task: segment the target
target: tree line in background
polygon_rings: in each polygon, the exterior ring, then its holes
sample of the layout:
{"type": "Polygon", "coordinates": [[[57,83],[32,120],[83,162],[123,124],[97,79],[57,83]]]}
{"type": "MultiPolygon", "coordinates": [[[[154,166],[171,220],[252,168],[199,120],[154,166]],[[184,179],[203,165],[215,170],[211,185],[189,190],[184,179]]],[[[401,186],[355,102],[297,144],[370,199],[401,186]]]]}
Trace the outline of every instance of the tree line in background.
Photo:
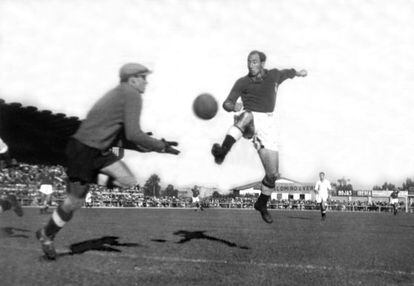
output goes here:
{"type": "MultiPolygon", "coordinates": [[[[377,185],[373,187],[373,190],[392,190],[396,188],[396,185],[386,182],[381,186],[377,186],[377,185]]],[[[397,187],[398,189],[403,190],[407,190],[410,188],[414,188],[414,182],[411,178],[407,178],[405,182],[403,182],[401,187],[397,187]]]]}
{"type": "Polygon", "coordinates": [[[147,180],[143,187],[143,192],[144,196],[161,197],[159,196],[177,197],[178,195],[178,190],[174,188],[173,184],[168,184],[167,187],[163,190],[161,190],[160,179],[160,177],[156,174],[152,174],[147,180]]]}
{"type": "MultiPolygon", "coordinates": [[[[397,188],[401,190],[407,190],[411,187],[414,188],[414,182],[411,178],[407,178],[405,182],[403,182],[401,187],[398,187],[394,184],[388,182],[384,182],[381,186],[376,185],[371,189],[376,190],[393,190],[397,188]]],[[[345,177],[342,178],[337,180],[337,183],[332,183],[332,186],[337,190],[343,190],[352,191],[353,187],[351,183],[350,184],[350,179],[346,179],[345,177]]]]}
{"type": "Polygon", "coordinates": [[[353,191],[353,187],[351,183],[350,184],[350,179],[346,179],[345,177],[342,178],[337,180],[338,183],[332,183],[332,187],[336,189],[336,190],[345,191],[353,191]]]}
{"type": "MultiPolygon", "coordinates": [[[[156,174],[152,174],[147,180],[142,188],[144,196],[159,197],[163,197],[167,196],[172,197],[178,197],[178,191],[172,184],[168,184],[166,188],[162,189],[160,184],[161,178],[156,174]]],[[[349,179],[344,177],[340,179],[331,185],[337,190],[348,190],[352,191],[353,187],[349,179]]],[[[382,186],[375,185],[372,190],[392,190],[397,186],[391,183],[385,182],[382,186]]],[[[404,183],[403,181],[402,187],[397,187],[402,190],[407,190],[411,187],[414,187],[414,180],[408,177],[404,183]]],[[[232,197],[235,196],[231,193],[225,195],[221,194],[216,190],[212,195],[213,198],[223,198],[232,197]]],[[[193,188],[193,195],[196,196],[193,188]]]]}

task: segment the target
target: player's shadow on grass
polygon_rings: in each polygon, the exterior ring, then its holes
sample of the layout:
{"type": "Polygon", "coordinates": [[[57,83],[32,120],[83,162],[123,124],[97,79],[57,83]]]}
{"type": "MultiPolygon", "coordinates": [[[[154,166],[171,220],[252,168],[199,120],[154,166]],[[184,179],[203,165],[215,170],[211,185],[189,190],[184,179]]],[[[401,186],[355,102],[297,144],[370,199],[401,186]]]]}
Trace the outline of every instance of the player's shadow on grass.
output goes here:
{"type": "Polygon", "coordinates": [[[414,225],[399,225],[400,227],[413,228],[414,228],[414,225]]]}
{"type": "Polygon", "coordinates": [[[245,246],[240,246],[233,242],[222,239],[208,235],[205,234],[206,231],[190,231],[181,230],[174,232],[174,235],[177,235],[182,237],[180,241],[177,242],[178,244],[182,244],[190,241],[194,239],[205,239],[211,241],[219,242],[224,244],[230,247],[237,247],[241,249],[249,249],[249,247],[245,246]]]}
{"type": "Polygon", "coordinates": [[[29,238],[29,236],[25,234],[22,233],[25,233],[30,232],[30,230],[17,228],[11,227],[1,227],[0,230],[0,238],[29,238]]]}
{"type": "Polygon", "coordinates": [[[151,239],[151,241],[155,242],[164,243],[167,241],[164,239],[151,239]]]}
{"type": "Polygon", "coordinates": [[[59,256],[63,256],[81,254],[85,253],[85,252],[94,250],[94,251],[117,252],[123,252],[116,247],[140,247],[141,245],[137,243],[119,243],[119,237],[113,236],[105,236],[103,237],[84,241],[70,245],[70,251],[68,252],[59,254],[59,256]]]}
{"type": "Polygon", "coordinates": [[[311,220],[313,219],[309,217],[305,217],[291,216],[287,216],[287,218],[294,219],[307,220],[311,220]]]}

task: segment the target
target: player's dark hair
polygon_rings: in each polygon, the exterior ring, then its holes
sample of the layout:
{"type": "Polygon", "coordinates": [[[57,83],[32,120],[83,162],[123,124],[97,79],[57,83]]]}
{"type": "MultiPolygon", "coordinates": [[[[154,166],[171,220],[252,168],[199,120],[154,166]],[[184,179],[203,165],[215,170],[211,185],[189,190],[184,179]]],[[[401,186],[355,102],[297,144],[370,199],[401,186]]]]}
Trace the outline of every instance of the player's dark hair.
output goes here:
{"type": "Polygon", "coordinates": [[[250,52],[248,56],[249,57],[254,54],[257,54],[259,57],[261,62],[265,62],[266,60],[266,56],[263,52],[256,50],[254,50],[250,52]]]}
{"type": "Polygon", "coordinates": [[[324,172],[320,172],[319,175],[323,174],[324,175],[326,174],[324,172]]]}

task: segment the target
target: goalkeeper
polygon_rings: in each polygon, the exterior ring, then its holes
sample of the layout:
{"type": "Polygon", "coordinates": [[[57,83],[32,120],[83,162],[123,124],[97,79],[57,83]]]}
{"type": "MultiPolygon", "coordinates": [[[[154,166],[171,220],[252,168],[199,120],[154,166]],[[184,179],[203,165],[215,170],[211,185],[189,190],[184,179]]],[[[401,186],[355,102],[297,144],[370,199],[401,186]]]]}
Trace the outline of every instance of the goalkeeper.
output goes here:
{"type": "Polygon", "coordinates": [[[68,182],[67,187],[67,198],[59,205],[46,225],[37,231],[36,235],[41,245],[47,259],[56,259],[56,252],[54,246],[54,239],[56,235],[68,221],[70,221],[75,211],[83,206],[90,184],[96,183],[98,174],[102,173],[109,176],[113,184],[122,187],[130,187],[137,184],[136,179],[126,164],[111,151],[111,147],[118,146],[145,152],[152,151],[177,155],[179,151],[173,147],[179,143],[156,139],[141,130],[140,120],[142,105],[142,96],[145,91],[147,83],[147,75],[151,73],[149,69],[137,63],[131,63],[123,65],[119,71],[120,83],[96,102],[79,128],[69,141],[66,149],[68,182]]]}

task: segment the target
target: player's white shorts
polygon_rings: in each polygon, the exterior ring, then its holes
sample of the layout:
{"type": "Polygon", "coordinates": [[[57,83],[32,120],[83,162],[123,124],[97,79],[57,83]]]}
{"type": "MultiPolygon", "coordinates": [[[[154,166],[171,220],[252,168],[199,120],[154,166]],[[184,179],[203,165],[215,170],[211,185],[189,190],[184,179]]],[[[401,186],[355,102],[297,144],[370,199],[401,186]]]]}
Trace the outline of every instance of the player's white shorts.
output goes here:
{"type": "Polygon", "coordinates": [[[390,201],[391,204],[398,204],[399,200],[398,202],[398,198],[391,198],[390,201]]]}
{"type": "Polygon", "coordinates": [[[48,184],[42,184],[40,187],[39,192],[40,192],[46,195],[49,195],[53,193],[53,190],[52,185],[48,184]]]}
{"type": "Polygon", "coordinates": [[[323,200],[323,202],[327,202],[328,198],[328,193],[326,192],[318,192],[320,193],[316,193],[316,201],[317,203],[321,203],[323,200]]]}
{"type": "Polygon", "coordinates": [[[255,134],[252,141],[257,140],[265,147],[263,148],[269,149],[274,151],[278,151],[277,131],[276,116],[272,113],[268,113],[252,112],[254,120],[255,134]]]}
{"type": "Polygon", "coordinates": [[[192,202],[195,203],[199,203],[200,201],[199,197],[192,197],[192,202]]]}

